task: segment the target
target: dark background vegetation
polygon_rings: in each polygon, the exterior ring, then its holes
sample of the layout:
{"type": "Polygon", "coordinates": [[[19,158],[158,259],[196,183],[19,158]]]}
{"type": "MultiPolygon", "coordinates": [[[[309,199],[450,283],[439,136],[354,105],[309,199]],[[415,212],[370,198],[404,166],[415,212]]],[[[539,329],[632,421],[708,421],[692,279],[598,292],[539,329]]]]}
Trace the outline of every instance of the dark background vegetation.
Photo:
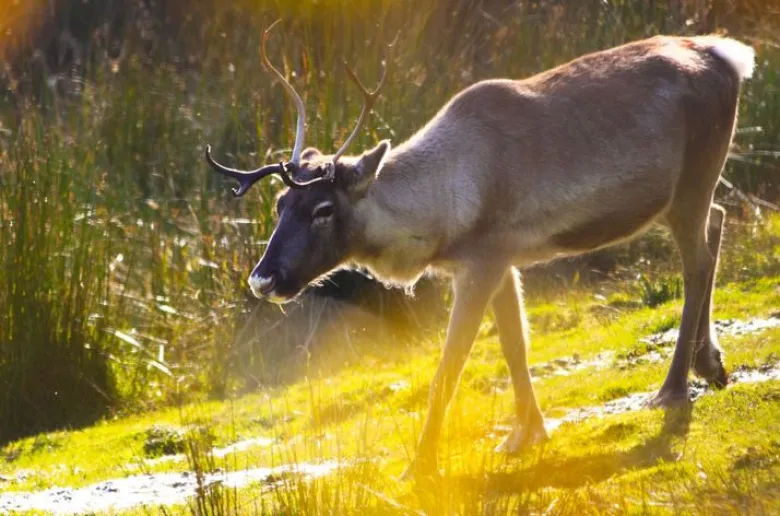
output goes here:
{"type": "MultiPolygon", "coordinates": [[[[272,38],[269,53],[303,96],[310,116],[306,142],[331,150],[349,133],[361,106],[359,94],[343,77],[341,60],[348,59],[368,84],[379,74],[383,45],[399,34],[383,96],[353,150],[387,137],[399,144],[433,115],[449,96],[482,77],[525,77],[584,53],[655,34],[727,33],[753,45],[758,51],[758,73],[744,88],[739,134],[725,177],[742,193],[719,189],[735,216],[755,208],[755,197],[776,204],[779,195],[780,107],[780,2],[755,0],[637,1],[359,0],[237,1],[0,0],[0,387],[0,442],[41,429],[86,423],[115,410],[135,410],[201,396],[217,396],[283,379],[278,365],[285,356],[308,357],[312,344],[331,338],[346,346],[352,339],[395,335],[401,341],[445,312],[438,287],[423,284],[415,302],[373,286],[359,275],[345,275],[285,314],[248,298],[244,281],[273,225],[272,198],[280,184],[269,180],[239,202],[232,198],[225,182],[208,171],[201,157],[208,141],[225,162],[246,168],[286,154],[294,131],[294,110],[282,90],[261,67],[258,48],[262,28],[280,17],[284,20],[272,38]]],[[[667,240],[654,236],[612,251],[542,269],[529,277],[531,289],[574,282],[582,271],[607,270],[671,252],[667,240]]]]}

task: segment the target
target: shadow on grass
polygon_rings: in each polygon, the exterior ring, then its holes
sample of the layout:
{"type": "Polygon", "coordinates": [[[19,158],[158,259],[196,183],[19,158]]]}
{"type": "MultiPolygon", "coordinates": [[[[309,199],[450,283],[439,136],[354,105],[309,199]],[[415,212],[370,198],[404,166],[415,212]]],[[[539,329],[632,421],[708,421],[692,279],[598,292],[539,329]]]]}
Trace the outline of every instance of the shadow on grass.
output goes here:
{"type": "Polygon", "coordinates": [[[687,436],[690,427],[692,404],[684,408],[665,411],[663,427],[657,435],[627,451],[614,453],[600,453],[568,459],[552,458],[542,458],[531,467],[515,471],[489,472],[481,476],[464,476],[452,478],[453,486],[466,490],[479,490],[485,492],[518,492],[535,490],[546,487],[563,488],[577,488],[589,483],[600,482],[624,471],[652,467],[663,461],[667,462],[677,460],[677,456],[671,448],[675,440],[687,436]]]}

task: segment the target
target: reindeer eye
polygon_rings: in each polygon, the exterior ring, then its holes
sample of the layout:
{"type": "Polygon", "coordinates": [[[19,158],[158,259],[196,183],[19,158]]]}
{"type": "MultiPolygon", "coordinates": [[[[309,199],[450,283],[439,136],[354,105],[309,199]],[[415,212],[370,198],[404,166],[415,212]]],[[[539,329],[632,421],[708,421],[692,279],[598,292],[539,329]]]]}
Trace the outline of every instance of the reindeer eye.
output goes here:
{"type": "Polygon", "coordinates": [[[334,211],[333,204],[328,201],[316,205],[312,213],[312,217],[315,219],[320,219],[330,217],[332,216],[334,211]]]}

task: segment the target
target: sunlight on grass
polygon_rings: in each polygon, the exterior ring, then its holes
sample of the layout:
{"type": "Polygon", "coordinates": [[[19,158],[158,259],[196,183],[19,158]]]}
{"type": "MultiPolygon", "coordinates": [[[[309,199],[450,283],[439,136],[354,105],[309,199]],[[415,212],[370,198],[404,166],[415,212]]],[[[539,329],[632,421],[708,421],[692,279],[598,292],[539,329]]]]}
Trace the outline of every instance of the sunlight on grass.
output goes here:
{"type": "MultiPolygon", "coordinates": [[[[777,473],[778,381],[741,385],[708,395],[696,403],[687,434],[660,412],[644,410],[562,425],[547,445],[512,460],[491,451],[511,425],[512,394],[495,336],[478,342],[448,416],[441,448],[446,481],[433,492],[420,492],[396,479],[410,458],[427,402],[427,387],[436,364],[436,343],[409,351],[405,364],[374,362],[345,369],[336,377],[312,377],[299,383],[222,403],[208,402],[104,423],[82,431],[43,434],[5,446],[0,475],[14,481],[0,484],[0,492],[64,486],[80,487],[102,480],[141,473],[177,472],[189,467],[199,471],[233,471],[290,464],[320,464],[336,459],[339,471],[317,479],[289,477],[261,480],[253,487],[213,488],[189,505],[232,513],[244,506],[253,511],[319,512],[404,514],[418,509],[437,513],[544,511],[552,504],[563,513],[585,503],[596,512],[655,509],[768,510],[775,502],[772,480],[777,473]],[[191,445],[181,459],[160,461],[143,450],[150,427],[181,428],[191,445]],[[210,448],[259,437],[267,439],[215,455],[210,448]],[[751,431],[734,433],[734,420],[751,431]]],[[[668,366],[667,361],[637,365],[621,371],[617,357],[649,333],[668,328],[663,310],[637,309],[602,327],[586,306],[581,334],[567,329],[536,335],[532,349],[532,364],[554,356],[613,351],[613,359],[606,366],[587,368],[564,375],[541,376],[535,384],[545,415],[553,418],[571,408],[592,405],[658,387],[668,366]]],[[[722,338],[730,369],[776,361],[780,353],[780,329],[722,338]]],[[[751,300],[749,314],[771,314],[776,305],[777,281],[772,288],[760,283],[754,291],[735,284],[722,290],[721,301],[726,304],[739,293],[751,300]]],[[[187,505],[166,508],[171,514],[188,513],[187,505]]],[[[667,307],[675,315],[680,306],[667,307]]]]}
{"type": "MultiPolygon", "coordinates": [[[[530,359],[536,392],[546,417],[559,423],[550,442],[512,459],[492,451],[511,426],[513,395],[491,315],[486,317],[446,421],[440,452],[445,478],[438,486],[417,486],[397,480],[413,454],[444,335],[443,311],[418,300],[410,330],[398,328],[386,312],[309,301],[284,313],[247,297],[245,279],[272,230],[278,181],[257,185],[257,194],[237,203],[201,160],[207,141],[228,164],[243,167],[274,161],[288,153],[295,115],[277,84],[263,71],[257,50],[262,26],[283,18],[268,51],[301,93],[310,113],[307,143],[328,150],[342,142],[358,114],[361,95],[340,76],[344,58],[368,81],[379,74],[385,44],[398,33],[385,92],[353,148],[357,150],[387,137],[397,144],[415,132],[453,94],[483,77],[524,77],[589,51],[660,32],[693,34],[712,24],[757,46],[759,68],[743,90],[738,133],[725,177],[752,196],[777,191],[776,143],[780,127],[777,26],[759,3],[741,2],[738,15],[716,3],[568,2],[479,3],[479,11],[436,1],[133,2],[126,25],[102,24],[75,45],[73,31],[99,7],[123,3],[0,1],[3,67],[0,112],[0,480],[0,493],[82,487],[113,479],[164,473],[194,489],[184,504],[129,508],[127,514],[273,514],[780,513],[780,401],[778,380],[740,384],[701,396],[690,415],[641,410],[564,421],[566,415],[658,389],[668,368],[670,348],[641,340],[677,327],[681,311],[679,266],[667,232],[659,230],[602,255],[609,271],[537,272],[539,286],[529,287],[530,359]],[[59,9],[63,19],[46,26],[46,15],[59,9]],[[227,482],[255,470],[250,482],[227,482]],[[122,39],[116,53],[110,38],[122,39]]],[[[746,203],[723,185],[716,198],[729,208],[713,314],[717,320],[780,317],[780,214],[746,203]]],[[[774,367],[780,359],[780,328],[720,337],[729,371],[774,367]]]]}

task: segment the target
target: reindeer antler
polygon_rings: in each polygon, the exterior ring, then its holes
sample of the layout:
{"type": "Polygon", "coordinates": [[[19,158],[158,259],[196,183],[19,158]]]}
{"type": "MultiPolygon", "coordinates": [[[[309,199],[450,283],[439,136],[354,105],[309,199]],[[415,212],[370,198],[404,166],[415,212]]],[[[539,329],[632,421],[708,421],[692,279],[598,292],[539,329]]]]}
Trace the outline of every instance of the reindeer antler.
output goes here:
{"type": "MultiPolygon", "coordinates": [[[[364,104],[354,129],[329,163],[319,169],[319,175],[302,181],[295,178],[295,173],[299,168],[305,137],[305,104],[293,87],[279,70],[274,67],[267,55],[266,45],[270,32],[280,20],[277,20],[264,30],[261,41],[261,56],[264,66],[278,78],[295,103],[298,115],[296,127],[296,137],[291,159],[287,162],[262,167],[255,170],[241,170],[229,168],[216,162],[212,157],[210,146],[206,147],[206,160],[217,172],[237,180],[240,184],[239,188],[233,189],[234,195],[241,196],[257,181],[272,174],[278,174],[289,188],[302,188],[321,181],[333,180],[335,176],[335,164],[342,156],[364,124],[367,115],[373,107],[386,78],[389,55],[389,51],[382,62],[383,72],[378,84],[374,90],[370,91],[365,87],[351,68],[344,62],[345,70],[349,78],[357,85],[364,97],[364,104]]],[[[387,47],[392,48],[395,41],[387,47]]]]}
{"type": "Polygon", "coordinates": [[[294,147],[292,152],[292,156],[289,162],[297,167],[300,165],[301,154],[304,147],[306,114],[305,113],[305,104],[293,87],[279,70],[275,68],[267,56],[266,47],[267,40],[271,30],[282,20],[278,19],[264,30],[261,42],[261,55],[262,61],[265,67],[278,78],[291,98],[295,103],[298,115],[296,127],[296,134],[294,147]]]}
{"type": "Polygon", "coordinates": [[[232,190],[235,196],[241,196],[256,182],[263,178],[273,174],[278,174],[289,188],[302,188],[319,181],[326,175],[327,170],[323,170],[321,175],[303,181],[295,179],[295,173],[300,166],[301,155],[304,144],[305,118],[305,106],[301,98],[292,86],[279,71],[273,65],[267,56],[266,47],[267,40],[271,30],[281,20],[278,20],[264,30],[261,42],[261,57],[265,67],[279,79],[287,92],[295,102],[298,115],[296,133],[296,137],[291,159],[287,162],[264,166],[255,170],[240,170],[227,167],[218,163],[212,158],[210,145],[206,147],[206,160],[217,172],[237,180],[241,186],[232,190]]]}
{"type": "Polygon", "coordinates": [[[293,188],[303,188],[318,180],[318,178],[305,182],[298,182],[291,178],[287,173],[292,164],[280,163],[266,166],[253,170],[240,170],[227,167],[216,162],[211,155],[211,146],[207,144],[205,156],[207,161],[212,167],[216,171],[239,182],[239,187],[232,189],[233,194],[237,197],[243,196],[250,187],[256,182],[272,174],[278,174],[287,186],[293,188]]]}
{"type": "Polygon", "coordinates": [[[367,113],[370,112],[379,96],[380,91],[386,78],[389,55],[386,56],[382,63],[383,69],[382,75],[378,84],[374,90],[370,91],[364,86],[355,73],[348,65],[346,61],[344,63],[345,70],[350,79],[355,83],[362,93],[364,97],[364,104],[354,129],[338,151],[334,155],[332,159],[332,163],[336,163],[343,154],[354,139],[364,123],[367,113]]]}

